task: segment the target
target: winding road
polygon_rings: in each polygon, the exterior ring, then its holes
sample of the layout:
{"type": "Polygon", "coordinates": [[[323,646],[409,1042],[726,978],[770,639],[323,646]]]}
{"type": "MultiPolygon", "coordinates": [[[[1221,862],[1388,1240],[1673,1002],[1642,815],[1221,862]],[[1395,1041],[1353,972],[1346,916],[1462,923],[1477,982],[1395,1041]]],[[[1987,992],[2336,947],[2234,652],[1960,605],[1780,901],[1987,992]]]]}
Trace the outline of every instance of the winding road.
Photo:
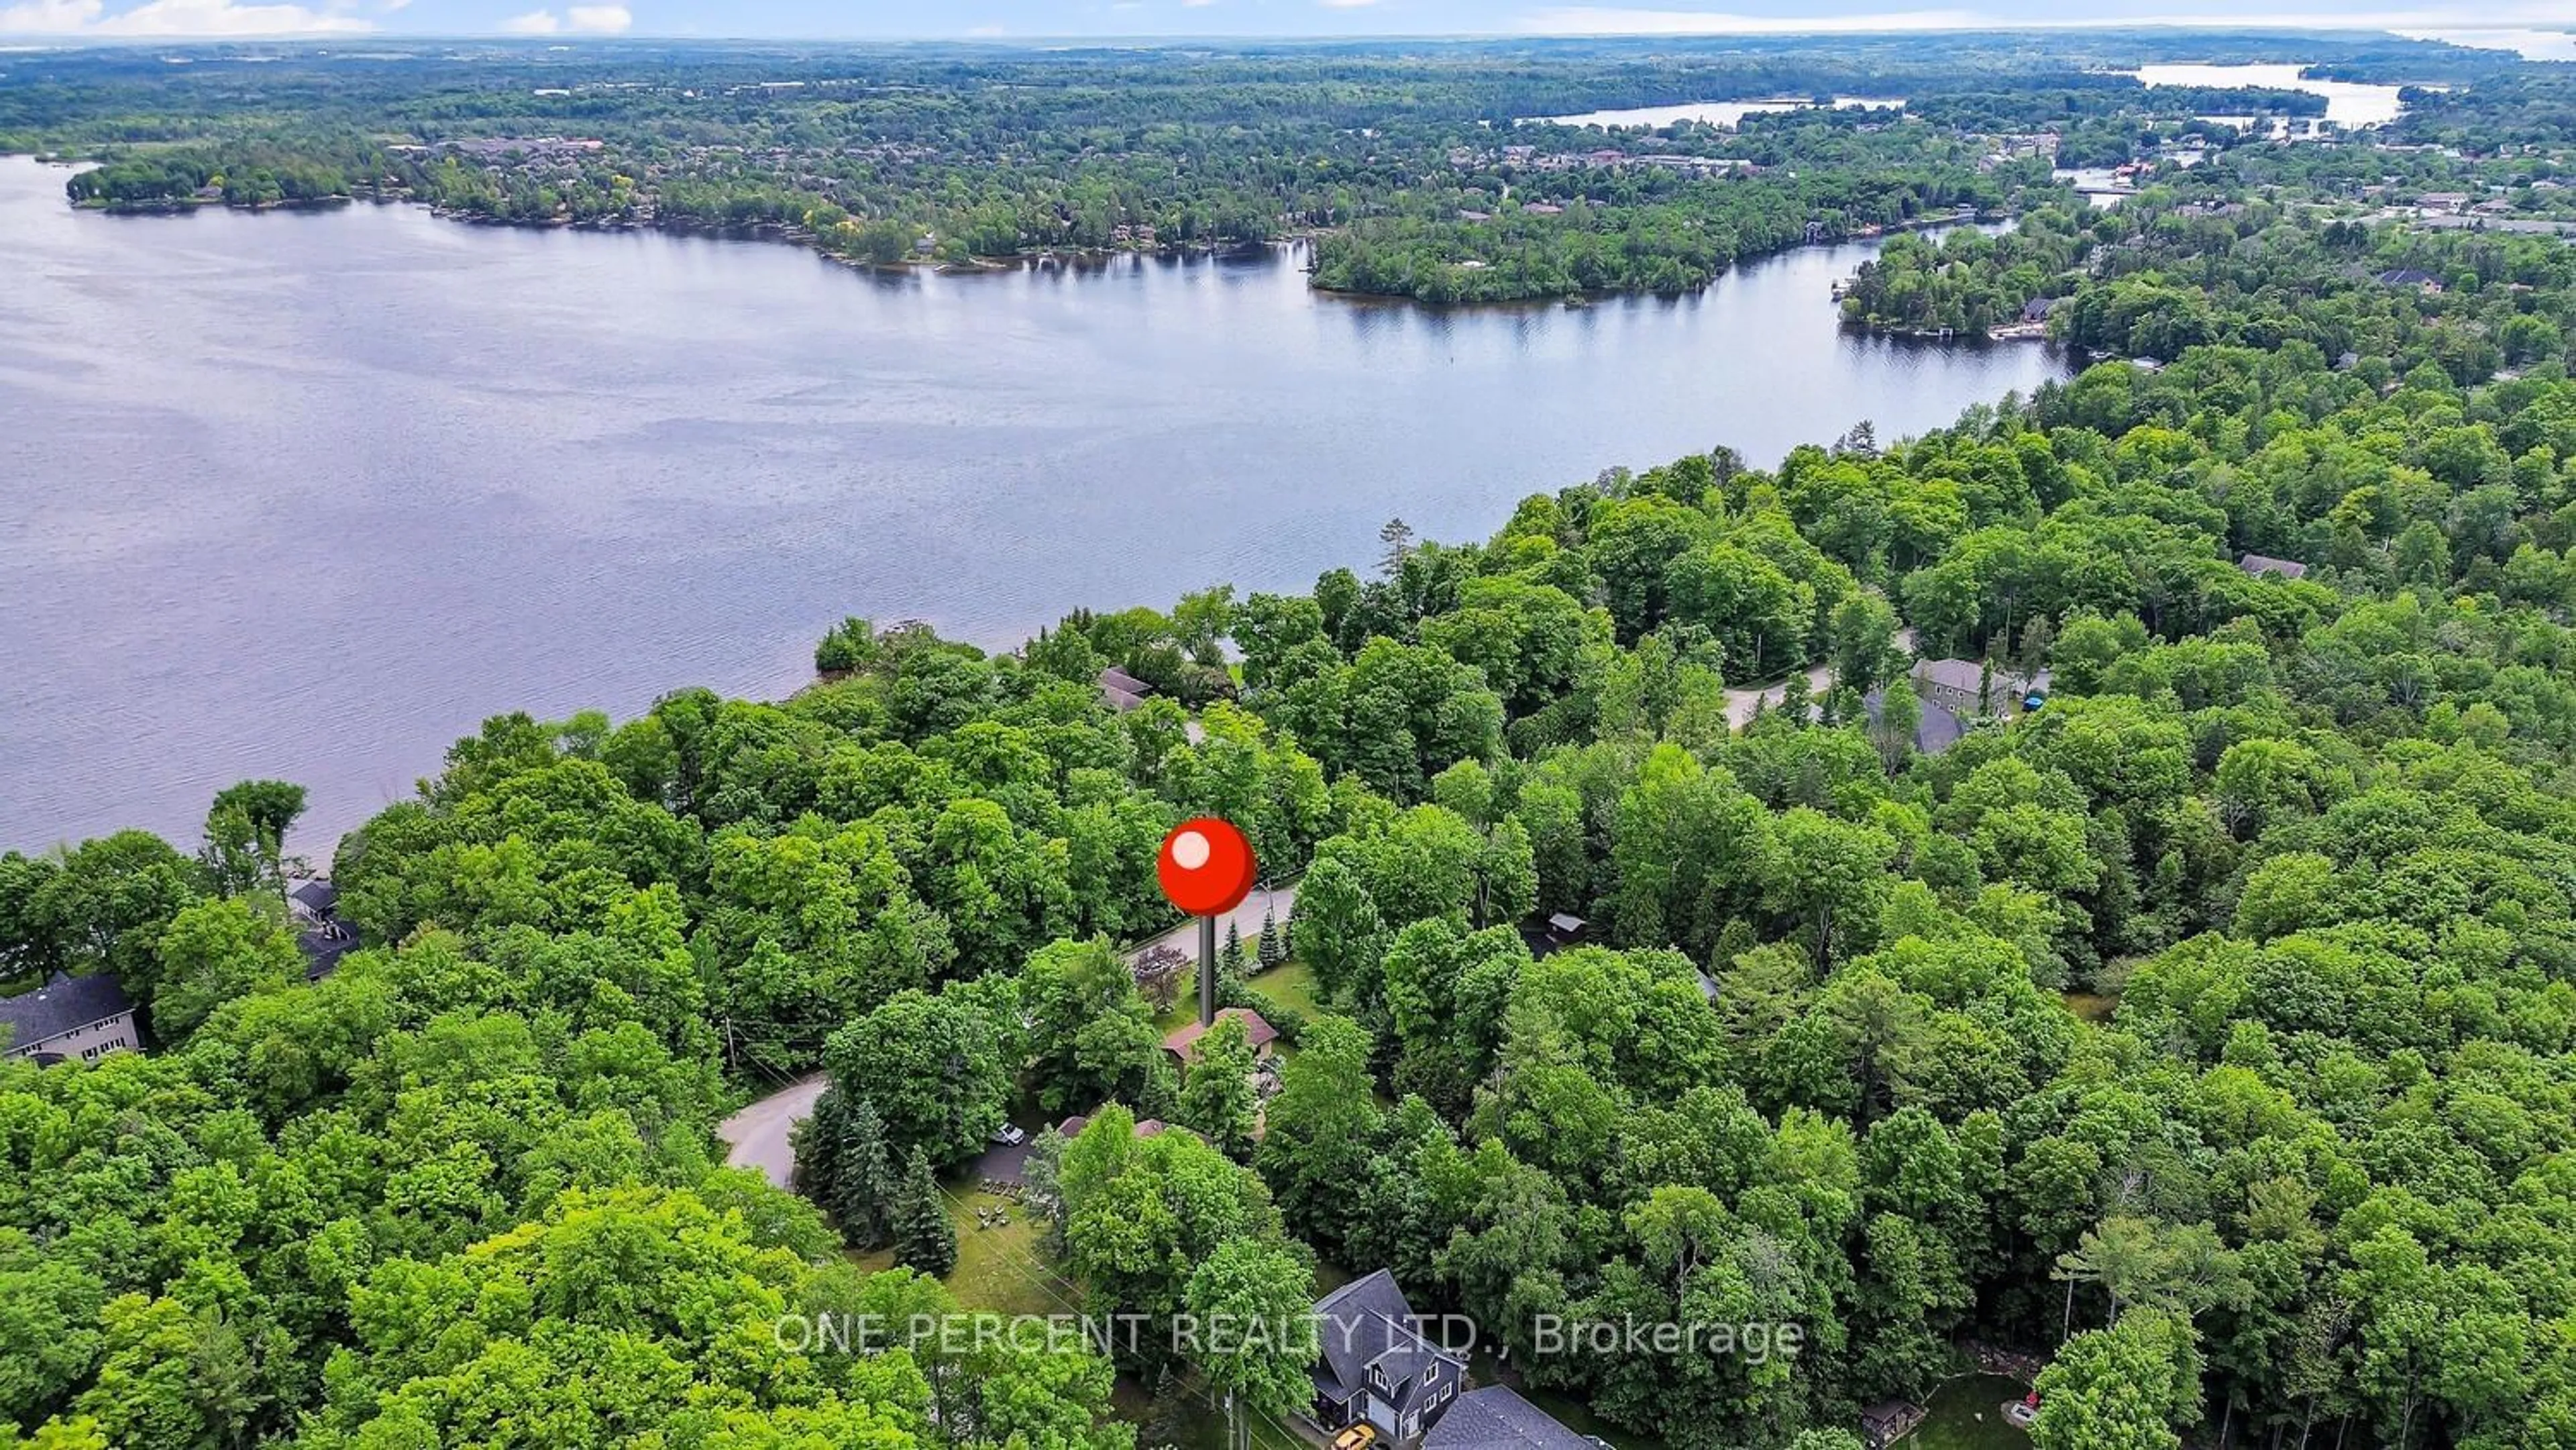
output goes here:
{"type": "MultiPolygon", "coordinates": [[[[723,1121],[717,1132],[727,1146],[727,1165],[759,1169],[778,1187],[791,1187],[795,1164],[790,1137],[795,1124],[810,1116],[828,1081],[818,1073],[754,1101],[723,1121]]],[[[1256,891],[1218,924],[1233,923],[1248,944],[1255,938],[1267,913],[1275,912],[1280,927],[1285,928],[1297,891],[1294,885],[1256,891]]],[[[1197,924],[1193,919],[1138,944],[1126,953],[1131,963],[1158,946],[1171,946],[1187,955],[1195,956],[1197,924]]]]}

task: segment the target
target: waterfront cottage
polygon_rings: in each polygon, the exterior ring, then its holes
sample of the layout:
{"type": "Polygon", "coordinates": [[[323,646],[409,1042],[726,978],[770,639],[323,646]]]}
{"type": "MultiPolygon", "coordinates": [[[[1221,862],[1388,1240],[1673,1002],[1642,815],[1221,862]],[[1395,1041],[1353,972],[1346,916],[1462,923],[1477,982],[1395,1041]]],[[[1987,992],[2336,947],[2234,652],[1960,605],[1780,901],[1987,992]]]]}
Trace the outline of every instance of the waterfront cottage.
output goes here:
{"type": "Polygon", "coordinates": [[[75,1057],[92,1062],[106,1053],[140,1047],[132,1002],[114,978],[103,974],[76,978],[58,973],[35,991],[0,1000],[0,1035],[7,1043],[0,1055],[52,1061],[75,1057]]]}

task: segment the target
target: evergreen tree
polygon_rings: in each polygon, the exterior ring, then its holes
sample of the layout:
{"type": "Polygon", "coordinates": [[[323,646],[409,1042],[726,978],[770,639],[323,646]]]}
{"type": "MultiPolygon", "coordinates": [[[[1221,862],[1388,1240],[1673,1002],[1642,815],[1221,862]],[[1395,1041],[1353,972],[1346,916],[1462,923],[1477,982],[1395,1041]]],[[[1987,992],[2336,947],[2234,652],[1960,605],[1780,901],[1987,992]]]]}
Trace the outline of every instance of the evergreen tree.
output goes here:
{"type": "Polygon", "coordinates": [[[1288,954],[1284,937],[1277,925],[1275,909],[1266,909],[1263,922],[1256,940],[1257,959],[1264,970],[1272,969],[1284,962],[1288,954]]]}
{"type": "Polygon", "coordinates": [[[1245,969],[1246,962],[1239,927],[1233,920],[1228,921],[1223,950],[1223,961],[1233,967],[1239,972],[1245,969]]]}
{"type": "Polygon", "coordinates": [[[868,1100],[862,1098],[852,1101],[844,1113],[834,1155],[833,1181],[827,1205],[847,1241],[854,1247],[871,1250],[884,1244],[888,1236],[888,1209],[895,1196],[896,1184],[890,1161],[882,1118],[868,1100]]]}
{"type": "Polygon", "coordinates": [[[957,1236],[925,1151],[917,1147],[891,1207],[891,1226],[898,1263],[934,1277],[944,1277],[954,1269],[958,1255],[957,1236]]]}
{"type": "Polygon", "coordinates": [[[848,1101],[835,1087],[827,1087],[809,1116],[791,1127],[789,1136],[796,1186],[812,1201],[829,1210],[834,1199],[840,1158],[840,1145],[846,1124],[848,1101]]]}

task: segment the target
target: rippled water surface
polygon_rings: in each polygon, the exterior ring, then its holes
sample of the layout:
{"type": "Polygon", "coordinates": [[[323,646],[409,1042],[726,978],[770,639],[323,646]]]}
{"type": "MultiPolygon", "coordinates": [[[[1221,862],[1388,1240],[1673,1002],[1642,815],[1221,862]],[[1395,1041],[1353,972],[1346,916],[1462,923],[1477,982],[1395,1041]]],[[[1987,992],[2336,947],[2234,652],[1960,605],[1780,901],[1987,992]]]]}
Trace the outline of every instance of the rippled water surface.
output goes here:
{"type": "Polygon", "coordinates": [[[210,793],[244,775],[282,775],[312,788],[308,853],[435,770],[445,745],[494,711],[633,713],[673,686],[781,693],[800,682],[814,637],[842,614],[922,619],[985,644],[1008,645],[1072,607],[1162,603],[1211,580],[1282,589],[1369,558],[1390,514],[1437,538],[1489,535],[1523,494],[1727,442],[1762,463],[1867,417],[1892,438],[2057,372],[2039,348],[1921,349],[1840,334],[1827,290],[1868,248],[1807,249],[1742,269],[1689,298],[1451,313],[1310,295],[1294,255],[1023,269],[999,275],[872,277],[773,243],[465,227],[408,207],[124,218],[69,211],[59,169],[0,158],[0,669],[0,845],[32,849],[133,824],[192,840],[210,793]]]}

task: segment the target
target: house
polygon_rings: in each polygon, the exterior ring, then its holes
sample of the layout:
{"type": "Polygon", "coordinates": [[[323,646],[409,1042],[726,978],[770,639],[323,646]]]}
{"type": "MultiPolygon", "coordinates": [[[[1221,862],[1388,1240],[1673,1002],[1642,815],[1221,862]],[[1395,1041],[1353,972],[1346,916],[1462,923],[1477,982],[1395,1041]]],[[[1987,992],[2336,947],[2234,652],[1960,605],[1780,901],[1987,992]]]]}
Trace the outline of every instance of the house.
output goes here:
{"type": "Polygon", "coordinates": [[[1115,666],[1103,668],[1096,679],[1105,705],[1122,714],[1136,709],[1154,692],[1151,686],[1115,666]]]}
{"type": "Polygon", "coordinates": [[[2443,284],[2429,272],[2413,268],[2397,268],[2375,274],[2373,280],[2381,285],[2396,287],[2414,287],[2429,295],[2439,295],[2443,290],[2443,284]]]}
{"type": "Polygon", "coordinates": [[[299,927],[297,943],[306,961],[308,981],[317,981],[333,972],[341,959],[358,946],[358,932],[336,915],[336,889],[330,881],[316,878],[299,883],[287,893],[290,912],[299,927]]]}
{"type": "Polygon", "coordinates": [[[1494,1385],[1464,1393],[1424,1438],[1423,1450],[1599,1450],[1596,1442],[1567,1428],[1506,1386],[1494,1385]]]}
{"type": "Polygon", "coordinates": [[[2465,209],[2471,200],[2468,194],[2456,192],[2432,192],[2418,194],[2417,206],[2427,213],[2457,213],[2465,209]]]}
{"type": "MultiPolygon", "coordinates": [[[[1079,1136],[1090,1121],[1090,1115],[1072,1115],[1055,1125],[1055,1134],[1069,1142],[1079,1136]]],[[[1167,1125],[1158,1119],[1144,1119],[1134,1123],[1130,1136],[1139,1139],[1154,1137],[1167,1129],[1167,1125]]]]}
{"type": "Polygon", "coordinates": [[[113,977],[104,974],[74,978],[59,972],[33,992],[0,999],[0,1057],[29,1057],[45,1063],[74,1057],[91,1062],[108,1052],[139,1049],[133,1004],[113,977]]]}
{"type": "Polygon", "coordinates": [[[2308,570],[2304,563],[2248,552],[2238,559],[2238,567],[2247,575],[2257,577],[2275,575],[2288,580],[2301,579],[2308,570]]]}
{"type": "MultiPolygon", "coordinates": [[[[1267,1057],[1273,1050],[1279,1034],[1259,1013],[1246,1008],[1230,1007],[1216,1012],[1217,1021],[1235,1020],[1242,1023],[1256,1059],[1267,1057]]],[[[1198,1041],[1209,1028],[1193,1020],[1164,1038],[1163,1047],[1188,1064],[1196,1059],[1198,1041]]]]}
{"type": "MultiPolygon", "coordinates": [[[[1967,733],[1967,725],[1957,712],[1938,702],[1918,697],[1916,726],[1913,737],[1913,749],[1917,754],[1934,755],[1947,750],[1967,733]]],[[[1884,690],[1873,690],[1864,697],[1863,704],[1870,725],[1875,728],[1881,722],[1884,700],[1884,690]]]]}
{"type": "Polygon", "coordinates": [[[2026,323],[2045,322],[2057,305],[2059,299],[2042,297],[2035,297],[2025,301],[2020,312],[2020,320],[2026,323]]]}
{"type": "Polygon", "coordinates": [[[2044,697],[2049,683],[2046,670],[2029,680],[2006,668],[1995,668],[1990,675],[1980,661],[1960,659],[1918,660],[1911,673],[1917,695],[1927,715],[1933,705],[1958,716],[2010,714],[2017,705],[2035,695],[2044,697]]]}
{"type": "Polygon", "coordinates": [[[305,923],[318,925],[331,920],[336,908],[336,888],[327,880],[318,878],[300,882],[287,894],[290,911],[295,918],[305,923]]]}
{"type": "Polygon", "coordinates": [[[1902,1401],[1887,1401],[1867,1408],[1862,1413],[1862,1431],[1864,1443],[1872,1450],[1882,1450],[1911,1433],[1926,1417],[1926,1411],[1921,1407],[1902,1401]]]}
{"type": "Polygon", "coordinates": [[[1455,1405],[1467,1369],[1462,1357],[1431,1342],[1420,1333],[1416,1316],[1389,1271],[1382,1269],[1335,1290],[1315,1303],[1314,1325],[1319,1357],[1310,1372],[1315,1388],[1314,1417],[1329,1435],[1363,1422],[1373,1425],[1381,1438],[1401,1447],[1414,1445],[1455,1405]]]}

